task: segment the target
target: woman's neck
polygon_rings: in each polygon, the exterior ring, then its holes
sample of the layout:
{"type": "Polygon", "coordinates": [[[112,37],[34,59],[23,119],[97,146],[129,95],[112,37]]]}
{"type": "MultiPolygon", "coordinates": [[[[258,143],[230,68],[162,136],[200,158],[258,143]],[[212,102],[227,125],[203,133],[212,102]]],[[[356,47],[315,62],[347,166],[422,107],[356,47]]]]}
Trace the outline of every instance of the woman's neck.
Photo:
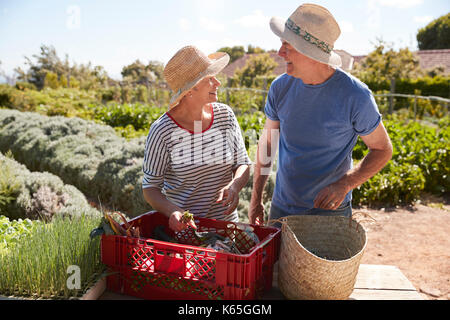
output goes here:
{"type": "Polygon", "coordinates": [[[212,109],[210,104],[201,105],[197,105],[186,103],[182,101],[181,103],[171,110],[169,112],[170,116],[176,120],[182,127],[191,131],[197,131],[195,124],[199,122],[203,123],[202,124],[202,131],[210,125],[212,117],[212,109]]]}

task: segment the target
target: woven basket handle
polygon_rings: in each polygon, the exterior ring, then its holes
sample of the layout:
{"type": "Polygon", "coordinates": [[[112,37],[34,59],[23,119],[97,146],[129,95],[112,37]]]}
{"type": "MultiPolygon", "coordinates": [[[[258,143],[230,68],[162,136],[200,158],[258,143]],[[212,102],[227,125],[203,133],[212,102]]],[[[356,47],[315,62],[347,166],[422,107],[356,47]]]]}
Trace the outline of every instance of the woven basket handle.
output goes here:
{"type": "Polygon", "coordinates": [[[266,226],[270,226],[276,224],[274,223],[279,223],[283,224],[286,223],[287,219],[286,217],[282,217],[278,219],[271,219],[267,221],[266,226]]]}

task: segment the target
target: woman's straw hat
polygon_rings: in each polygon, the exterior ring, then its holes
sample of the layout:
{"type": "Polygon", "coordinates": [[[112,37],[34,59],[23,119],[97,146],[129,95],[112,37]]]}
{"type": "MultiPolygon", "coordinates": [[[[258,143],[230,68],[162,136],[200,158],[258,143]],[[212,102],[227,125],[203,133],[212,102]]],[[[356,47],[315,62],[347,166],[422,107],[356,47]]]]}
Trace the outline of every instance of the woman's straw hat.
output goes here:
{"type": "Polygon", "coordinates": [[[340,67],[342,64],[340,56],[333,51],[335,42],[339,37],[341,32],[338,24],[330,12],[325,8],[321,6],[313,4],[303,4],[295,10],[295,12],[289,17],[287,21],[282,18],[277,17],[273,17],[270,22],[271,29],[276,35],[290,44],[298,51],[309,58],[334,67],[340,67]]]}
{"type": "Polygon", "coordinates": [[[224,69],[229,62],[230,58],[228,54],[223,52],[217,52],[207,56],[194,46],[186,46],[179,50],[170,60],[165,67],[164,72],[165,79],[173,92],[173,96],[171,98],[169,108],[170,109],[177,105],[184,95],[204,78],[210,76],[214,76],[224,69]]]}

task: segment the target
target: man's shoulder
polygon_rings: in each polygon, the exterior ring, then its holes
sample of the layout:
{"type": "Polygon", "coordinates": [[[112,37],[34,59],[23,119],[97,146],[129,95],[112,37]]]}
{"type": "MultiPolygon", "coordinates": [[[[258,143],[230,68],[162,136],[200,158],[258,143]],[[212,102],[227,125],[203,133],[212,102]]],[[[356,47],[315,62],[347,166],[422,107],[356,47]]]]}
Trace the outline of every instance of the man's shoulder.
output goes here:
{"type": "Polygon", "coordinates": [[[367,85],[359,79],[353,75],[340,69],[337,69],[337,72],[339,72],[340,79],[340,83],[341,87],[346,87],[354,93],[358,93],[366,95],[371,93],[371,91],[367,85]]]}
{"type": "Polygon", "coordinates": [[[284,73],[280,75],[272,82],[270,90],[271,89],[272,92],[279,92],[287,89],[291,87],[295,81],[295,78],[291,76],[286,73],[284,73]]]}
{"type": "Polygon", "coordinates": [[[278,76],[273,80],[272,85],[276,85],[283,84],[290,81],[293,77],[290,76],[286,73],[284,73],[278,76]]]}

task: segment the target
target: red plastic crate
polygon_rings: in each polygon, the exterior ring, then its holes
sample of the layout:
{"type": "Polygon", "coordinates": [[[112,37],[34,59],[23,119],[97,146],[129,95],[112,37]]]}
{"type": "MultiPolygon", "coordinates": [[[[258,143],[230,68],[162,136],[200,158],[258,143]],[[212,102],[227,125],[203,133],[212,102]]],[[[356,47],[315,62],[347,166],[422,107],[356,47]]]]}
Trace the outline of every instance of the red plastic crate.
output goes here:
{"type": "Polygon", "coordinates": [[[273,265],[278,259],[280,240],[280,230],[276,228],[251,225],[260,242],[256,245],[242,229],[246,224],[202,218],[194,218],[199,232],[210,231],[229,237],[234,240],[242,255],[219,252],[199,246],[191,228],[181,233],[173,233],[168,226],[168,219],[159,212],[152,211],[130,220],[135,227],[140,227],[142,239],[119,236],[101,236],[101,258],[111,274],[107,278],[107,288],[114,292],[149,299],[193,299],[253,300],[261,298],[264,292],[272,288],[273,265]],[[167,234],[176,238],[178,243],[172,243],[149,238],[154,228],[162,224],[167,234]]]}

